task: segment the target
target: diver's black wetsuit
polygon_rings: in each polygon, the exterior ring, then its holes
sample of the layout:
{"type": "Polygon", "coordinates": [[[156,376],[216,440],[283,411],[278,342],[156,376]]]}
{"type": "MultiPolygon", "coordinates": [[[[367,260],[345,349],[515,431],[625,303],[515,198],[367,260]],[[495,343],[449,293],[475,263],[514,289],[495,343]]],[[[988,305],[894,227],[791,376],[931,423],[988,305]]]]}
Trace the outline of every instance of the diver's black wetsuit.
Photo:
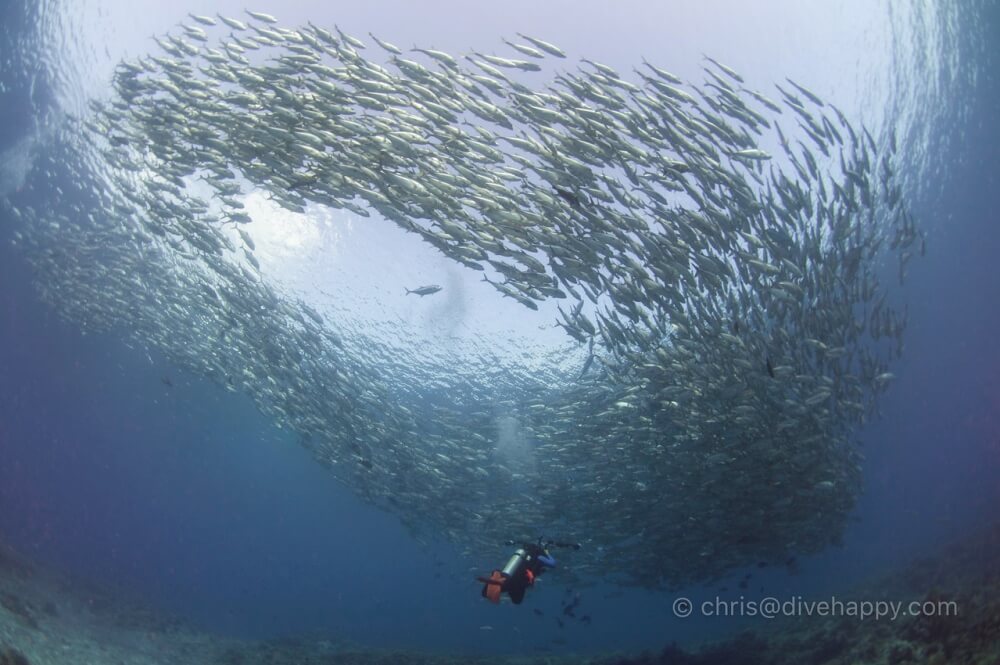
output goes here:
{"type": "Polygon", "coordinates": [[[525,547],[527,558],[517,571],[509,577],[504,587],[514,604],[520,604],[523,600],[527,588],[534,584],[534,579],[546,569],[547,565],[543,561],[542,557],[548,557],[547,552],[539,546],[531,544],[525,547]]]}
{"type": "Polygon", "coordinates": [[[556,566],[556,561],[541,544],[524,543],[509,560],[502,571],[495,571],[490,579],[480,578],[485,584],[482,592],[483,596],[488,598],[494,602],[499,602],[499,593],[491,593],[491,585],[499,585],[499,591],[507,593],[514,604],[519,604],[523,601],[527,588],[533,585],[535,579],[547,569],[556,566]]]}

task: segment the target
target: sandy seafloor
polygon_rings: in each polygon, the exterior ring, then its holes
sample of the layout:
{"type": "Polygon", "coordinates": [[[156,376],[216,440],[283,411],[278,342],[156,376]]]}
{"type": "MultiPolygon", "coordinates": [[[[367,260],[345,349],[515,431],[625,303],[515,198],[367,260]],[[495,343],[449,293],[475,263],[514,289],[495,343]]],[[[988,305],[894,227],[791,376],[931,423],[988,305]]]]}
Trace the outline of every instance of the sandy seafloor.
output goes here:
{"type": "Polygon", "coordinates": [[[52,665],[71,664],[116,665],[176,664],[199,665],[262,665],[496,663],[676,664],[681,665],[750,664],[757,665],[860,664],[1000,665],[1000,523],[974,536],[843,594],[844,598],[953,601],[958,609],[957,617],[902,617],[892,621],[844,617],[830,618],[806,617],[777,619],[718,643],[704,645],[699,652],[687,652],[667,644],[661,652],[576,656],[489,657],[377,650],[316,637],[250,642],[212,636],[142,605],[121,591],[100,588],[37,565],[0,544],[0,665],[52,665]]]}

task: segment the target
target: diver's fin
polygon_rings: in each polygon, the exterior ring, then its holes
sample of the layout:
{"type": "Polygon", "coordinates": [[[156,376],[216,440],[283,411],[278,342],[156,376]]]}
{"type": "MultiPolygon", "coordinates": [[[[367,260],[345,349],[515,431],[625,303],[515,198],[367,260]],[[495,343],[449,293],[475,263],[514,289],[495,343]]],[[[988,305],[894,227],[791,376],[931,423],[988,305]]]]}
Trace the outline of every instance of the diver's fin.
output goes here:
{"type": "Polygon", "coordinates": [[[506,580],[499,570],[494,570],[489,578],[479,577],[478,580],[484,583],[482,595],[494,603],[499,603],[501,594],[503,589],[503,584],[506,580]]]}

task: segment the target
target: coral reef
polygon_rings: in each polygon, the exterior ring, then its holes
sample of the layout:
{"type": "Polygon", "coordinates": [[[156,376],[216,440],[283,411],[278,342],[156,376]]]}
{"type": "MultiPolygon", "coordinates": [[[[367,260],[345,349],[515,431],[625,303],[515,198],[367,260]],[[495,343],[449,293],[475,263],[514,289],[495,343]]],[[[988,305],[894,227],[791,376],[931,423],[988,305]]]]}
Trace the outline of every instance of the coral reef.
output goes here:
{"type": "MultiPolygon", "coordinates": [[[[767,651],[772,652],[775,664],[796,663],[823,665],[901,665],[906,663],[995,665],[1000,662],[1000,525],[996,525],[974,537],[950,547],[938,555],[917,561],[895,574],[859,588],[853,592],[856,596],[877,599],[897,599],[907,604],[912,602],[935,611],[912,614],[904,612],[896,620],[862,621],[851,617],[798,619],[781,625],[767,637],[767,651]]],[[[729,662],[752,662],[744,659],[729,662]]]]}
{"type": "Polygon", "coordinates": [[[843,593],[844,598],[893,599],[909,603],[951,604],[958,613],[901,615],[894,620],[851,617],[805,617],[776,620],[762,630],[745,632],[691,651],[672,644],[657,652],[614,655],[519,657],[448,655],[438,653],[368,649],[316,637],[289,638],[260,642],[235,641],[205,634],[111,594],[89,587],[49,579],[41,569],[24,578],[25,565],[0,564],[0,645],[0,665],[26,665],[30,663],[127,662],[131,665],[183,664],[194,665],[784,665],[1000,665],[1000,528],[999,524],[930,558],[922,559],[892,574],[843,593]]]}

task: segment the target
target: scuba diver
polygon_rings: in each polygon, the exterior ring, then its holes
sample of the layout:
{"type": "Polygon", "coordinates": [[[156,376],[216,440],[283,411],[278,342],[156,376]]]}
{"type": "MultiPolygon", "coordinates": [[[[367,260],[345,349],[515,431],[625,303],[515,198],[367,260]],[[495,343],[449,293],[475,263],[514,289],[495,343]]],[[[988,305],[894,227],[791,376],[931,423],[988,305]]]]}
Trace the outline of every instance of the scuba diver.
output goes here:
{"type": "MultiPolygon", "coordinates": [[[[477,581],[483,582],[482,596],[494,603],[500,603],[502,594],[506,592],[514,604],[520,604],[523,600],[527,588],[533,585],[536,578],[549,568],[554,568],[557,564],[556,560],[549,552],[549,548],[560,547],[579,549],[580,545],[576,543],[544,542],[540,537],[536,543],[522,543],[510,558],[502,570],[494,570],[489,578],[478,576],[477,581]]],[[[508,545],[518,544],[514,541],[507,541],[508,545]]]]}

